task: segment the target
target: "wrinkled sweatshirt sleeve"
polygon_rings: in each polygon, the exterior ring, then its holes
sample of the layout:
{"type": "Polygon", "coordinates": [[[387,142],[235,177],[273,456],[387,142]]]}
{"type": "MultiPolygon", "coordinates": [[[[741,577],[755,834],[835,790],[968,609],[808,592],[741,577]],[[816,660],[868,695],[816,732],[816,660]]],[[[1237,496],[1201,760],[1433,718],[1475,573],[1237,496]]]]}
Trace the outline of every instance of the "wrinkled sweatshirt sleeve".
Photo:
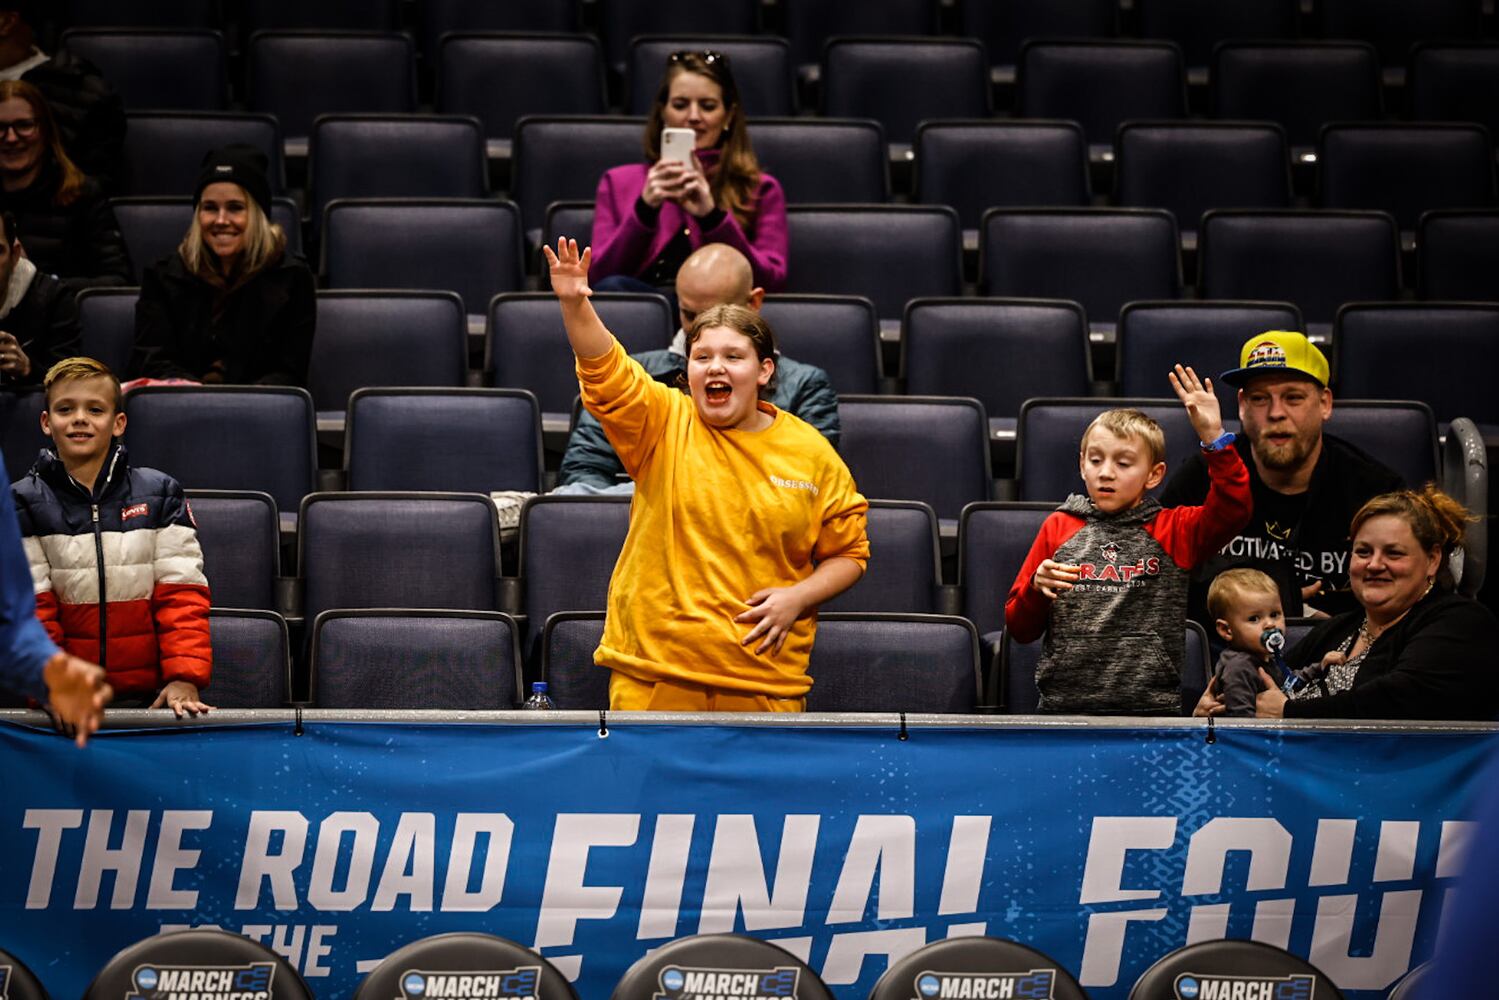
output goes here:
{"type": "Polygon", "coordinates": [[[598,419],[627,473],[634,479],[665,431],[673,406],[678,404],[673,395],[680,397],[681,404],[691,405],[686,396],[658,382],[614,340],[609,351],[595,358],[575,358],[583,406],[598,419]]]}
{"type": "MultiPolygon", "coordinates": [[[[0,551],[0,686],[16,694],[44,702],[48,701],[43,672],[47,661],[58,652],[36,615],[32,575],[22,546],[18,524],[10,489],[0,490],[0,551]]],[[[0,462],[0,474],[9,480],[0,462]]]]}
{"type": "Polygon", "coordinates": [[[1172,508],[1162,511],[1147,528],[1181,568],[1191,570],[1220,549],[1248,522],[1253,509],[1248,471],[1236,449],[1229,447],[1205,455],[1210,486],[1203,505],[1172,508]]]}

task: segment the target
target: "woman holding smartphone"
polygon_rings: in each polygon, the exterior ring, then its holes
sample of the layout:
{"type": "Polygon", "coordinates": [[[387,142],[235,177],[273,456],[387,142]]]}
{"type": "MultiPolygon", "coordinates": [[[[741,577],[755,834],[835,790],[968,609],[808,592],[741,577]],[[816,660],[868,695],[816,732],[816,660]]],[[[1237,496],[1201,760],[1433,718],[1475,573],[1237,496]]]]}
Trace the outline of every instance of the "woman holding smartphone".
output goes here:
{"type": "Polygon", "coordinates": [[[613,167],[603,175],[596,192],[592,265],[595,290],[658,291],[671,295],[678,266],[697,248],[708,243],[726,243],[743,252],[752,264],[755,285],[773,293],[782,289],[786,280],[787,232],[784,194],[778,182],[758,168],[727,57],[715,51],[677,52],[670,57],[644,132],[646,162],[613,167]],[[691,153],[675,153],[679,129],[692,132],[691,153]]]}

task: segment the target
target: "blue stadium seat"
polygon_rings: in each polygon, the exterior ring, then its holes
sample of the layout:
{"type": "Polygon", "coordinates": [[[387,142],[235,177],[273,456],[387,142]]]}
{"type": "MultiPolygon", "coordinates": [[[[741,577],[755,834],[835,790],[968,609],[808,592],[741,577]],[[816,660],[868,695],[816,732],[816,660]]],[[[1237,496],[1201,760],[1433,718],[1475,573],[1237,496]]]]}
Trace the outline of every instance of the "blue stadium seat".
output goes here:
{"type": "Polygon", "coordinates": [[[1437,426],[1431,407],[1423,402],[1412,400],[1360,400],[1339,396],[1334,405],[1333,415],[1327,426],[1328,431],[1366,451],[1400,474],[1408,486],[1418,489],[1427,482],[1440,480],[1437,426]]]}
{"type": "Polygon", "coordinates": [[[519,552],[522,601],[533,643],[541,635],[544,624],[558,611],[605,611],[607,604],[608,584],[628,530],[630,497],[550,496],[531,497],[522,509],[519,552]]]}
{"type": "Polygon", "coordinates": [[[910,145],[922,120],[943,118],[987,118],[991,111],[988,63],[982,45],[974,39],[934,38],[876,38],[842,37],[830,39],[824,50],[821,81],[822,113],[829,117],[870,118],[880,121],[891,144],[910,145]]]}
{"type": "Polygon", "coordinates": [[[989,499],[992,488],[987,420],[982,405],[974,399],[940,397],[843,396],[839,400],[841,435],[839,450],[863,495],[870,499],[918,500],[932,506],[938,518],[955,531],[957,518],[965,503],[989,499]]]}
{"type": "Polygon", "coordinates": [[[314,411],[311,396],[301,388],[258,386],[148,386],[128,394],[125,407],[129,418],[124,438],[134,464],[158,469],[176,478],[187,489],[251,490],[269,492],[282,512],[296,510],[315,485],[314,411]]]}
{"type": "Polygon", "coordinates": [[[53,447],[51,440],[40,431],[40,415],[46,405],[42,389],[5,389],[0,391],[0,449],[3,453],[6,470],[12,481],[18,480],[27,474],[36,460],[41,449],[53,447]]]}
{"type": "Polygon", "coordinates": [[[754,122],[753,137],[758,138],[761,118],[769,116],[791,116],[796,110],[794,83],[789,45],[784,39],[768,36],[702,35],[663,34],[659,35],[637,35],[631,42],[626,73],[627,95],[625,103],[626,114],[644,116],[650,113],[670,55],[679,51],[715,51],[728,56],[744,114],[754,122]]]}
{"type": "Polygon", "coordinates": [[[1380,119],[1382,109],[1379,59],[1373,47],[1360,41],[1224,41],[1214,50],[1211,74],[1210,103],[1213,118],[1275,122],[1285,129],[1293,154],[1299,157],[1313,152],[1321,126],[1328,121],[1372,121],[1380,119]]]}
{"type": "MultiPolygon", "coordinates": [[[[486,139],[500,142],[495,151],[507,152],[518,119],[524,115],[603,115],[607,110],[603,61],[599,44],[591,35],[571,34],[526,34],[452,34],[442,40],[438,64],[436,107],[441,113],[474,116],[482,122],[486,139]]],[[[530,4],[489,4],[493,9],[523,9],[530,4]]]]}
{"type": "Polygon", "coordinates": [[[103,362],[118,375],[122,375],[129,366],[135,343],[135,312],[139,288],[86,288],[77,297],[80,336],[79,350],[83,355],[103,362]]]}
{"type": "MultiPolygon", "coordinates": [[[[670,32],[688,36],[710,34],[749,36],[759,32],[759,0],[611,0],[600,9],[600,25],[610,69],[623,77],[626,73],[632,41],[639,36],[670,32]]],[[[664,67],[664,61],[656,68],[658,78],[664,67]]]]}
{"type": "Polygon", "coordinates": [[[218,110],[228,107],[227,64],[224,37],[218,30],[181,28],[165,29],[74,28],[64,32],[60,41],[62,47],[94,64],[119,94],[127,109],[218,110]]]}
{"type": "Polygon", "coordinates": [[[1078,303],[1059,299],[916,299],[908,303],[903,323],[903,366],[907,392],[917,395],[974,397],[982,403],[988,416],[991,435],[1012,434],[1022,402],[1034,396],[1082,396],[1088,393],[1092,375],[1086,316],[1078,303]]]}
{"type": "Polygon", "coordinates": [[[961,591],[963,615],[974,623],[986,643],[992,643],[1004,623],[1004,608],[1009,591],[1044,520],[1058,506],[1052,502],[982,501],[969,504],[961,512],[958,536],[958,583],[961,591]]]}
{"type": "Polygon", "coordinates": [[[493,611],[364,609],[323,611],[312,625],[311,667],[312,701],[319,708],[371,710],[388,709],[506,710],[519,705],[521,673],[517,628],[510,615],[493,611]]]}
{"type": "Polygon", "coordinates": [[[521,390],[485,388],[365,388],[354,391],[349,404],[345,459],[350,490],[436,490],[483,493],[502,491],[540,492],[542,485],[542,445],[540,415],[534,395],[521,390]]]}
{"type": "Polygon", "coordinates": [[[1441,426],[1460,416],[1499,430],[1499,396],[1486,373],[1499,372],[1499,303],[1427,303],[1350,303],[1338,312],[1334,336],[1333,380],[1339,397],[1370,400],[1417,399],[1430,406],[1441,426]]]}
{"type": "Polygon", "coordinates": [[[351,392],[369,386],[462,387],[467,375],[467,329],[463,302],[456,293],[435,291],[321,291],[317,299],[317,326],[309,368],[309,388],[319,413],[345,410],[351,392]]]}
{"type": "Polygon", "coordinates": [[[961,34],[979,39],[984,44],[993,68],[990,73],[998,83],[1010,84],[1014,82],[1019,53],[1023,43],[1030,38],[1111,38],[1119,34],[1119,4],[1113,0],[966,0],[960,6],[961,34]]]}
{"type": "Polygon", "coordinates": [[[314,493],[302,503],[298,539],[298,575],[303,582],[303,607],[306,618],[313,621],[324,610],[359,608],[429,608],[490,611],[497,608],[497,585],[500,569],[496,510],[488,497],[476,494],[367,492],[363,493],[314,493]]]}
{"type": "Polygon", "coordinates": [[[593,201],[600,178],[611,167],[644,160],[643,136],[645,120],[619,117],[557,116],[540,115],[524,117],[515,124],[512,152],[511,196],[519,207],[530,246],[537,245],[548,205],[557,201],[593,201]]]}
{"type": "Polygon", "coordinates": [[[608,690],[610,671],[595,664],[593,657],[603,634],[605,615],[603,611],[563,611],[549,615],[543,624],[541,646],[542,679],[548,683],[548,692],[559,710],[606,710],[609,703],[608,690]]]}
{"type": "Polygon", "coordinates": [[[273,611],[215,607],[210,610],[210,630],[213,658],[212,682],[202,691],[202,697],[217,709],[278,709],[291,700],[291,663],[287,625],[284,619],[273,611]]]}
{"type": "MultiPolygon", "coordinates": [[[[192,221],[194,206],[191,194],[168,197],[136,197],[111,199],[111,205],[131,260],[133,277],[138,281],[145,269],[175,251],[182,241],[192,221]]],[[[271,221],[282,226],[290,252],[300,255],[303,248],[296,204],[289,197],[279,196],[272,199],[271,221]]]]}
{"type": "Polygon", "coordinates": [[[324,219],[322,251],[326,287],[358,289],[438,289],[458,292],[469,315],[481,314],[495,294],[517,290],[524,285],[520,216],[513,202],[452,199],[378,199],[374,200],[335,200],[327,206],[324,219]]]}
{"type": "Polygon", "coordinates": [[[268,493],[249,491],[189,490],[187,494],[204,557],[204,567],[214,608],[274,610],[276,606],[276,580],[281,575],[279,517],[275,500],[268,493]]]}
{"type": "Polygon", "coordinates": [[[978,637],[971,622],[959,617],[938,615],[826,613],[819,614],[816,637],[808,668],[813,684],[807,696],[807,711],[820,712],[972,713],[977,705],[980,679],[978,637]]]}
{"type": "Polygon", "coordinates": [[[1474,301],[1499,301],[1499,283],[1495,282],[1494,275],[1499,273],[1499,212],[1433,211],[1423,215],[1419,222],[1416,241],[1418,256],[1418,292],[1421,299],[1431,300],[1474,301]]]}
{"type": "Polygon", "coordinates": [[[1186,117],[1186,86],[1181,51],[1174,43],[1153,41],[1030,40],[1021,47],[1017,72],[1017,108],[1020,118],[1074,119],[1081,125],[1092,147],[1111,147],[1117,126],[1126,120],[1141,119],[1169,120],[1186,117]]]}
{"type": "Polygon", "coordinates": [[[855,585],[821,606],[822,612],[873,612],[911,614],[932,614],[938,612],[941,574],[938,522],[934,511],[926,504],[912,501],[871,500],[867,520],[867,530],[871,551],[879,555],[870,560],[864,574],[855,585]]]}
{"type": "Polygon", "coordinates": [[[925,121],[915,132],[915,200],[922,204],[946,204],[957,210],[968,243],[968,232],[977,230],[985,210],[998,206],[1086,206],[1090,204],[1087,142],[1078,124],[1068,121],[1010,120],[925,121]]]}
{"type": "MultiPolygon", "coordinates": [[[[1035,714],[1040,696],[1036,686],[1036,668],[1042,653],[1043,640],[1021,644],[1006,634],[1001,652],[999,688],[1002,699],[1001,705],[1007,714],[1035,714]]],[[[1182,665],[1180,683],[1181,715],[1190,715],[1205,688],[1211,667],[1210,648],[1205,631],[1197,622],[1187,621],[1185,625],[1185,655],[1182,665]]]]}
{"type": "Polygon", "coordinates": [[[1083,432],[1097,415],[1107,409],[1126,407],[1137,408],[1158,422],[1165,433],[1167,471],[1177,468],[1199,450],[1199,441],[1184,407],[1175,399],[1090,398],[1035,398],[1026,401],[1021,408],[1017,431],[1016,475],[1020,500],[1062,502],[1069,494],[1085,492],[1076,461],[1083,432]]]}
{"type": "Polygon", "coordinates": [[[1321,132],[1318,155],[1320,202],[1326,208],[1383,210],[1393,215],[1402,230],[1413,232],[1422,211],[1451,208],[1480,209],[1495,205],[1494,149],[1486,129],[1473,123],[1329,124],[1321,132]]]}
{"type": "Polygon", "coordinates": [[[280,127],[274,116],[244,112],[181,111],[171,112],[136,111],[128,114],[124,147],[126,174],[120,193],[135,196],[169,196],[190,199],[206,152],[235,143],[252,145],[266,155],[269,166],[267,173],[273,195],[283,194],[286,186],[280,127]]]}
{"type": "Polygon", "coordinates": [[[396,32],[322,31],[262,31],[249,38],[247,53],[249,83],[247,105],[250,110],[272,113],[279,119],[289,151],[298,151],[311,132],[314,120],[318,115],[350,112],[405,113],[416,111],[413,44],[410,36],[396,32]]]}
{"type": "MultiPolygon", "coordinates": [[[[559,237],[574,238],[582,246],[591,245],[594,214],[594,201],[555,201],[547,206],[546,219],[540,243],[555,248],[559,237]]],[[[549,285],[549,278],[544,274],[541,280],[549,285]]]]}
{"type": "Polygon", "coordinates": [[[765,297],[760,312],[774,331],[778,347],[786,357],[822,368],[827,373],[835,391],[847,394],[873,394],[878,392],[880,373],[879,321],[873,303],[867,298],[852,296],[785,294],[765,297]]]}
{"type": "Polygon", "coordinates": [[[1406,89],[1409,98],[1410,118],[1415,121],[1460,121],[1475,122],[1487,128],[1491,136],[1499,131],[1499,44],[1488,42],[1431,42],[1418,44],[1411,50],[1406,89]]]}
{"type": "Polygon", "coordinates": [[[812,204],[881,203],[888,200],[890,183],[884,129],[874,120],[839,120],[820,118],[753,119],[750,135],[760,166],[780,183],[790,205],[812,204]]]}

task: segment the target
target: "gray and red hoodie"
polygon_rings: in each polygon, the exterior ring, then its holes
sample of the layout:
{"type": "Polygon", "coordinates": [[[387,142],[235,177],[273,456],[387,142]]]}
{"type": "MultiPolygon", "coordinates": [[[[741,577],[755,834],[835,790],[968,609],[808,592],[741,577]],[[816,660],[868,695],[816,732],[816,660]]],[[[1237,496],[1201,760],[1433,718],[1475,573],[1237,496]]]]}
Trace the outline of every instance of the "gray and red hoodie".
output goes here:
{"type": "Polygon", "coordinates": [[[1226,448],[1206,455],[1211,485],[1204,506],[1164,509],[1150,496],[1134,507],[1111,514],[1100,512],[1089,497],[1074,494],[1046,519],[1010,591],[1005,610],[1005,627],[1017,642],[1030,642],[1045,636],[1036,676],[1041,712],[1075,714],[1154,714],[1179,712],[1189,572],[1197,563],[1217,552],[1249,520],[1252,504],[1247,470],[1235,449],[1226,448]],[[1039,564],[1046,559],[1081,566],[1080,578],[1072,589],[1051,600],[1030,585],[1039,564]]]}

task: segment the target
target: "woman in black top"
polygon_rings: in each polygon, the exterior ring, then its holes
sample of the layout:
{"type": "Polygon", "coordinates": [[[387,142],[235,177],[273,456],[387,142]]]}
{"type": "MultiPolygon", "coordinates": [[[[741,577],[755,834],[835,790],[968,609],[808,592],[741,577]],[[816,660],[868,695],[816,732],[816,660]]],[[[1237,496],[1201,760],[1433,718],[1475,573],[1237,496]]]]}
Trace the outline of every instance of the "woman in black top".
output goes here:
{"type": "Polygon", "coordinates": [[[270,189],[266,176],[267,157],[251,146],[234,145],[207,154],[196,188],[194,218],[179,249],[145,269],[136,316],[136,349],[131,368],[132,377],[177,378],[211,384],[269,384],[305,386],[316,316],[315,281],[304,261],[286,251],[286,233],[269,219],[270,189]]]}
{"type": "Polygon", "coordinates": [[[42,273],[58,276],[70,294],[87,287],[131,284],[131,265],[113,212],[99,185],[77,168],[64,150],[54,116],[40,91],[25,81],[0,81],[0,190],[0,210],[14,215],[28,257],[42,273]]]}

